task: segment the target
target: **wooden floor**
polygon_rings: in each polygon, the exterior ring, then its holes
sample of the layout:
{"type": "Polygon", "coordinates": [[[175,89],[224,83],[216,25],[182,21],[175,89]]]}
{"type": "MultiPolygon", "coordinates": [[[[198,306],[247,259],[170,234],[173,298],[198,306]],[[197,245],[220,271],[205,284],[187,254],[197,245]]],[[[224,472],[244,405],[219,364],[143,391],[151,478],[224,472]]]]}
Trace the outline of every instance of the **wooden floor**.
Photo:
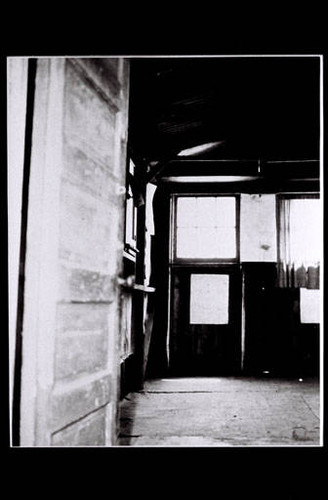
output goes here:
{"type": "Polygon", "coordinates": [[[160,379],[146,382],[143,391],[128,394],[120,403],[120,433],[118,446],[149,447],[165,446],[170,447],[188,447],[301,446],[320,446],[320,402],[319,383],[317,379],[296,379],[292,380],[245,378],[192,378],[160,379]]]}

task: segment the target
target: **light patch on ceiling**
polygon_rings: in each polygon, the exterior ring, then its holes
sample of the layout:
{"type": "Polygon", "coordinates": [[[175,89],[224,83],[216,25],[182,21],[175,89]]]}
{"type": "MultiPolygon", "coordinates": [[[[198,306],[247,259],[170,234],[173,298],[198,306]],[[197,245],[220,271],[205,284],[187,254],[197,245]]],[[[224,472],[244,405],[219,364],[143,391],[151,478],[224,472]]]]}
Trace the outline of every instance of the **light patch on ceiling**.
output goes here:
{"type": "Polygon", "coordinates": [[[252,181],[259,179],[259,177],[251,176],[170,176],[168,177],[162,177],[161,180],[163,182],[187,183],[215,183],[222,182],[226,183],[229,182],[252,181]]]}
{"type": "Polygon", "coordinates": [[[181,157],[182,156],[191,156],[205,152],[206,152],[216,147],[226,141],[215,141],[217,142],[213,142],[200,145],[186,149],[182,150],[177,156],[181,157]]]}

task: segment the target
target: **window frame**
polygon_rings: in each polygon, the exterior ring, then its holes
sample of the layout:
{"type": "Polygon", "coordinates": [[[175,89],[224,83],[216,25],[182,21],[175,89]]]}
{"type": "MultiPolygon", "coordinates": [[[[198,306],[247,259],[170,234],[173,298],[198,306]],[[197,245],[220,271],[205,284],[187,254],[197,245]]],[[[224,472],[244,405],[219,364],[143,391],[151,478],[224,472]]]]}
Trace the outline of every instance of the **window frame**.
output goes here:
{"type": "Polygon", "coordinates": [[[171,195],[171,216],[170,247],[170,262],[173,264],[184,264],[188,265],[193,264],[234,264],[239,263],[240,259],[240,194],[230,193],[175,193],[171,195]],[[226,198],[235,198],[236,216],[235,226],[236,236],[236,256],[228,258],[213,258],[205,257],[207,258],[194,257],[190,258],[180,257],[177,256],[177,208],[178,198],[184,198],[182,197],[197,198],[203,197],[226,198]]]}
{"type": "Polygon", "coordinates": [[[136,254],[138,253],[137,242],[137,208],[134,203],[132,188],[131,183],[129,179],[129,174],[134,177],[134,172],[135,166],[131,158],[128,158],[127,163],[128,166],[127,171],[126,179],[125,198],[125,208],[124,231],[124,247],[123,256],[131,260],[136,261],[136,254]]]}

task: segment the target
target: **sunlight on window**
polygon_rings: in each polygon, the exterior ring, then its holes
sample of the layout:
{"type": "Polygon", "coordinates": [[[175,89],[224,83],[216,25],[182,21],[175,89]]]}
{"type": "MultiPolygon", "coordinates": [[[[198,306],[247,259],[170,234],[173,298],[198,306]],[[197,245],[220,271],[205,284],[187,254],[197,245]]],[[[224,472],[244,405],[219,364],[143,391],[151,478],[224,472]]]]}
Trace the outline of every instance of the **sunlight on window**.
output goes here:
{"type": "Polygon", "coordinates": [[[321,248],[321,224],[320,203],[320,199],[299,199],[295,200],[291,200],[290,207],[290,256],[292,261],[297,265],[308,265],[320,262],[321,248]]]}
{"type": "Polygon", "coordinates": [[[205,197],[180,197],[177,201],[177,233],[176,254],[178,258],[194,258],[211,259],[216,258],[220,259],[236,258],[236,201],[234,197],[205,197]]]}
{"type": "Polygon", "coordinates": [[[301,323],[320,323],[320,290],[311,290],[303,288],[300,288],[300,310],[301,318],[300,316],[301,323]]]}

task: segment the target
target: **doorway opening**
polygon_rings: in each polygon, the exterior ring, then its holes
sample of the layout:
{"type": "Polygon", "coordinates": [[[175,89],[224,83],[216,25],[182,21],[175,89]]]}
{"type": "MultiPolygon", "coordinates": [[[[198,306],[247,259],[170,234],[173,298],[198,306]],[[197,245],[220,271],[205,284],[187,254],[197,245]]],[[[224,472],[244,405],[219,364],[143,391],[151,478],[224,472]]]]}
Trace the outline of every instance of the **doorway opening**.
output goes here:
{"type": "Polygon", "coordinates": [[[241,359],[241,337],[240,333],[241,307],[241,285],[239,263],[239,196],[235,195],[173,195],[171,203],[172,216],[171,221],[170,288],[170,313],[168,339],[169,370],[172,375],[187,376],[195,375],[200,376],[230,374],[239,374],[241,359]]]}
{"type": "Polygon", "coordinates": [[[301,324],[300,305],[318,294],[280,286],[278,209],[279,197],[288,194],[319,193],[319,183],[318,116],[319,90],[318,81],[320,61],[295,58],[244,58],[226,57],[206,59],[156,59],[131,61],[131,88],[129,134],[130,152],[143,182],[156,188],[153,204],[154,232],[151,236],[151,276],[149,283],[155,290],[151,296],[153,317],[144,361],[146,379],[176,374],[233,374],[294,373],[301,353],[293,348],[303,342],[309,364],[309,373],[318,374],[318,323],[301,324]],[[306,126],[298,112],[304,95],[293,91],[298,71],[303,84],[309,76],[307,97],[310,113],[305,122],[313,136],[313,149],[309,150],[310,142],[299,139],[306,126]],[[295,131],[295,141],[290,135],[290,130],[295,131]]]}

